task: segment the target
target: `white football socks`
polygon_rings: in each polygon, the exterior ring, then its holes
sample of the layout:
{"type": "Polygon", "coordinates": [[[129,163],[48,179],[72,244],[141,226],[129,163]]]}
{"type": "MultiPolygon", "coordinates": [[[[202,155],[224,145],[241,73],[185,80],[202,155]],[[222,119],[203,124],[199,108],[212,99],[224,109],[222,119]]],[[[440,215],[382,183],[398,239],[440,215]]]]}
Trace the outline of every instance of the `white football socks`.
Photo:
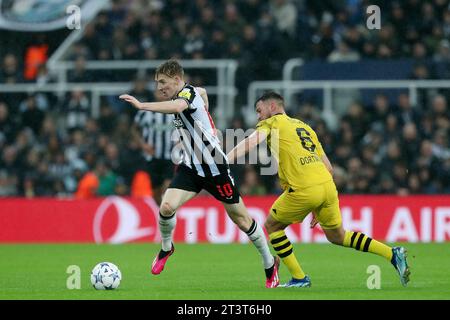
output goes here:
{"type": "Polygon", "coordinates": [[[160,212],[159,223],[159,229],[161,237],[162,245],[162,250],[165,251],[170,251],[172,247],[172,239],[173,231],[176,225],[176,219],[175,212],[172,216],[168,217],[162,216],[160,212]]]}
{"type": "Polygon", "coordinates": [[[254,219],[250,228],[246,233],[257,249],[262,257],[263,261],[264,268],[267,269],[272,267],[274,263],[274,258],[270,251],[265,235],[261,227],[257,224],[254,219]]]}

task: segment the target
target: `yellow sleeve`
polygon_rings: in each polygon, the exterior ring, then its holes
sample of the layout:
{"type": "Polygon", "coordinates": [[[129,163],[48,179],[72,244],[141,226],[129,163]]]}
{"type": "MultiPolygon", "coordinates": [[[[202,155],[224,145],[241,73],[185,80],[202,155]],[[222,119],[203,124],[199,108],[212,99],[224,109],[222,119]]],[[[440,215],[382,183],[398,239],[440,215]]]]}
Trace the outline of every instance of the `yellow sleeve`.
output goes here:
{"type": "Polygon", "coordinates": [[[325,154],[322,146],[319,140],[318,139],[317,135],[311,128],[310,130],[311,134],[311,138],[313,142],[316,146],[316,152],[319,157],[321,157],[325,154]]]}
{"type": "Polygon", "coordinates": [[[270,123],[266,120],[261,120],[256,126],[256,130],[258,131],[262,131],[266,133],[267,137],[268,138],[269,138],[271,130],[271,123],[270,123]]]}

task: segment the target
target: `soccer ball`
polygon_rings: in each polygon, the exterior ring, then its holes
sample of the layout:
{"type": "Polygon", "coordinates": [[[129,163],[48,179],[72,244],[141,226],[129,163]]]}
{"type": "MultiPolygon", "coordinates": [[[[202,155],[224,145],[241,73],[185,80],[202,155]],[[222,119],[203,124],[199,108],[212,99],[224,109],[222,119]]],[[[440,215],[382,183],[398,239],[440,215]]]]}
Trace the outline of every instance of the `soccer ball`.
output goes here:
{"type": "Polygon", "coordinates": [[[112,290],[118,288],[122,278],[121,272],[118,267],[114,264],[110,262],[101,262],[94,267],[91,273],[91,282],[94,288],[98,290],[112,290]]]}

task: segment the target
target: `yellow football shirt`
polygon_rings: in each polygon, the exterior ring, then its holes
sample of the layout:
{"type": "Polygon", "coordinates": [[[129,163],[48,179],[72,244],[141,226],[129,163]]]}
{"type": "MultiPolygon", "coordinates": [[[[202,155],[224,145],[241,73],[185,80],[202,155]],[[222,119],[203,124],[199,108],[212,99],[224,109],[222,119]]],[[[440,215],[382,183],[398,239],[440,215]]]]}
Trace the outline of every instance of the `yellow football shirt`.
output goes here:
{"type": "Polygon", "coordinates": [[[278,162],[278,174],[280,179],[280,183],[284,190],[289,186],[294,190],[301,189],[331,181],[332,177],[321,158],[324,154],[323,149],[315,133],[310,126],[299,120],[290,117],[285,114],[278,114],[259,122],[256,127],[257,130],[266,132],[267,136],[267,142],[271,150],[272,154],[278,162]]]}

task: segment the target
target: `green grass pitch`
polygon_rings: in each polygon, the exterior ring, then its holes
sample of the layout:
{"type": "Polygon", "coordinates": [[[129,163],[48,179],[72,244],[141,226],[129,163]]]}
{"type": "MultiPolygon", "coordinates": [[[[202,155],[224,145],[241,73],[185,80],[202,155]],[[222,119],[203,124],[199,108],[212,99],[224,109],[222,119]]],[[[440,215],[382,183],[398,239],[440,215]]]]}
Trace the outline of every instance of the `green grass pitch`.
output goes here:
{"type": "MultiPolygon", "coordinates": [[[[244,300],[373,299],[450,299],[450,243],[436,244],[402,244],[408,249],[410,266],[412,273],[408,287],[402,287],[395,270],[384,258],[329,244],[295,244],[295,252],[304,270],[312,279],[312,288],[284,288],[264,289],[264,275],[259,255],[251,244],[215,244],[176,244],[176,252],[169,260],[163,273],[158,276],[150,275],[150,265],[155,254],[159,249],[159,244],[130,244],[118,245],[66,244],[0,245],[0,299],[163,299],[194,300],[198,299],[215,300],[244,300]],[[103,261],[110,261],[119,266],[123,277],[119,289],[111,291],[96,291],[90,284],[90,273],[94,265],[103,261]],[[66,286],[67,278],[71,275],[66,272],[69,265],[78,265],[81,270],[81,289],[69,290],[66,286]],[[370,274],[366,271],[370,265],[379,265],[381,272],[381,288],[369,290],[366,282],[370,274]]],[[[288,280],[289,275],[283,264],[280,271],[281,282],[288,280]]]]}

